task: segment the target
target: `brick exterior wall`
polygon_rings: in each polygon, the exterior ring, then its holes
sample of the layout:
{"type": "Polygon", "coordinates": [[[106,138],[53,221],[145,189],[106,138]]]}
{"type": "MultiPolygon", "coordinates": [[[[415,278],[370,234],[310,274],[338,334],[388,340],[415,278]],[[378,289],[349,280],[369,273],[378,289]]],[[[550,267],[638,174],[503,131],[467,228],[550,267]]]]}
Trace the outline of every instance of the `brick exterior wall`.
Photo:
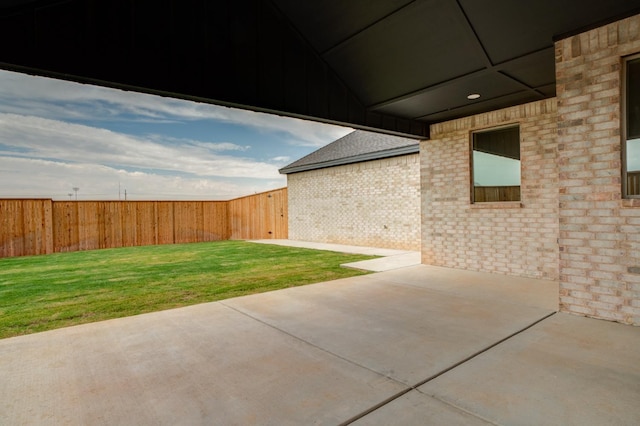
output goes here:
{"type": "Polygon", "coordinates": [[[295,240],[345,244],[420,251],[420,167],[418,154],[408,155],[297,173],[288,174],[289,226],[289,238],[295,240]]]}
{"type": "Polygon", "coordinates": [[[422,263],[456,268],[554,280],[558,278],[558,176],[556,162],[556,99],[541,101],[437,124],[431,126],[431,140],[421,142],[422,218],[422,263]],[[471,204],[470,136],[473,131],[516,123],[520,125],[521,157],[521,202],[471,204]]]}
{"type": "Polygon", "coordinates": [[[632,324],[640,326],[640,200],[622,199],[621,176],[622,63],[625,56],[640,53],[640,14],[603,27],[556,42],[557,97],[438,124],[431,125],[431,140],[420,142],[420,156],[408,156],[288,175],[290,208],[289,231],[292,239],[422,250],[422,262],[426,264],[560,281],[560,311],[632,324]],[[470,136],[472,132],[517,123],[520,127],[521,151],[521,203],[471,203],[470,136]]]}
{"type": "Polygon", "coordinates": [[[640,52],[640,15],[556,42],[556,68],[558,111],[558,137],[560,208],[560,306],[563,311],[632,324],[640,325],[640,203],[622,199],[621,180],[621,115],[622,60],[624,56],[640,52]]]}

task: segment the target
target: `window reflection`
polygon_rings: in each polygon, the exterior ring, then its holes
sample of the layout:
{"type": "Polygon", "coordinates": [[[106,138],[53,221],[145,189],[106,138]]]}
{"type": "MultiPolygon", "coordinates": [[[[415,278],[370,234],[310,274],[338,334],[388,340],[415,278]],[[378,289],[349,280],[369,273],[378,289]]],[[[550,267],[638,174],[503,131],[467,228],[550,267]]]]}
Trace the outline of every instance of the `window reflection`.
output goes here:
{"type": "Polygon", "coordinates": [[[626,140],[626,157],[627,179],[627,195],[640,195],[640,139],[626,140]]]}
{"type": "Polygon", "coordinates": [[[624,168],[623,185],[626,189],[625,197],[635,197],[640,195],[640,58],[636,57],[626,62],[626,77],[625,81],[626,97],[626,126],[625,131],[626,139],[626,143],[624,147],[624,168]]]}
{"type": "Polygon", "coordinates": [[[520,153],[519,130],[518,126],[493,130],[473,133],[473,155],[472,159],[473,169],[473,202],[516,201],[520,201],[520,184],[521,180],[520,169],[520,153]]]}

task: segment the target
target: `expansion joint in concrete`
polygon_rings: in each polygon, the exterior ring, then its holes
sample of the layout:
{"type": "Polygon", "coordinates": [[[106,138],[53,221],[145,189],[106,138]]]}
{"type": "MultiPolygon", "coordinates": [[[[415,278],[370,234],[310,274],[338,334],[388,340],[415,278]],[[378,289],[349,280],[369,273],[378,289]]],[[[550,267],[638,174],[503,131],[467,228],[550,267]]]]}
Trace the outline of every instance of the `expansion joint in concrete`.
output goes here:
{"type": "Polygon", "coordinates": [[[380,372],[361,364],[357,363],[350,359],[342,356],[326,349],[300,337],[284,330],[274,325],[264,321],[232,306],[225,304],[224,301],[219,301],[219,303],[230,309],[231,309],[266,326],[286,335],[296,340],[344,361],[361,368],[382,376],[391,381],[402,384],[403,383],[387,375],[381,374],[380,372]]]}
{"type": "MultiPolygon", "coordinates": [[[[359,414],[340,424],[340,426],[346,426],[368,415],[410,392],[414,390],[423,394],[418,388],[483,354],[495,347],[507,341],[531,328],[545,320],[556,314],[558,312],[552,312],[547,315],[537,320],[523,328],[467,357],[445,369],[403,390],[373,406],[359,414]]],[[[478,418],[489,423],[494,423],[462,408],[448,402],[440,399],[432,395],[424,394],[435,399],[456,409],[478,418]]]]}

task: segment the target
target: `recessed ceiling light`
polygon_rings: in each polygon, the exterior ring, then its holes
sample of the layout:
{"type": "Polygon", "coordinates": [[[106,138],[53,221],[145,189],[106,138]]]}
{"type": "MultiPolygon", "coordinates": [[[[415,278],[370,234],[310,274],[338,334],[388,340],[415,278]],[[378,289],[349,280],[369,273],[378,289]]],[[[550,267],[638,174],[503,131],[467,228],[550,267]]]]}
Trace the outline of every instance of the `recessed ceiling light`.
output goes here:
{"type": "Polygon", "coordinates": [[[474,93],[467,95],[467,99],[472,100],[474,100],[480,98],[480,94],[474,93]]]}

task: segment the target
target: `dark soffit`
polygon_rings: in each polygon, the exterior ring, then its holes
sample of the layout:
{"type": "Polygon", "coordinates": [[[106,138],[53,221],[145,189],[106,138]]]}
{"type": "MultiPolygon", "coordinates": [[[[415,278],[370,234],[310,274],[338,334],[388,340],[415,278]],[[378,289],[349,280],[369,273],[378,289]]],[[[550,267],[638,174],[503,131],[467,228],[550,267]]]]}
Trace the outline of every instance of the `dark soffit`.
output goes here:
{"type": "Polygon", "coordinates": [[[321,56],[370,111],[431,123],[555,96],[555,55],[554,42],[557,38],[576,33],[640,12],[640,1],[563,0],[516,1],[512,0],[429,0],[373,2],[375,7],[362,7],[365,2],[328,2],[327,7],[309,6],[307,2],[288,0],[273,0],[321,56]],[[465,98],[470,93],[481,93],[481,100],[473,101],[465,98]],[[356,9],[360,8],[361,15],[354,19],[356,9]],[[345,20],[351,23],[350,31],[345,26],[345,20]],[[340,7],[344,3],[350,3],[349,7],[340,7]],[[331,25],[337,18],[338,26],[331,25]]]}
{"type": "Polygon", "coordinates": [[[262,111],[418,138],[427,138],[429,124],[555,96],[554,40],[640,12],[640,0],[545,0],[527,1],[503,0],[256,0],[37,0],[0,0],[0,68],[262,111]],[[474,102],[465,97],[473,91],[482,96],[474,102]]]}

